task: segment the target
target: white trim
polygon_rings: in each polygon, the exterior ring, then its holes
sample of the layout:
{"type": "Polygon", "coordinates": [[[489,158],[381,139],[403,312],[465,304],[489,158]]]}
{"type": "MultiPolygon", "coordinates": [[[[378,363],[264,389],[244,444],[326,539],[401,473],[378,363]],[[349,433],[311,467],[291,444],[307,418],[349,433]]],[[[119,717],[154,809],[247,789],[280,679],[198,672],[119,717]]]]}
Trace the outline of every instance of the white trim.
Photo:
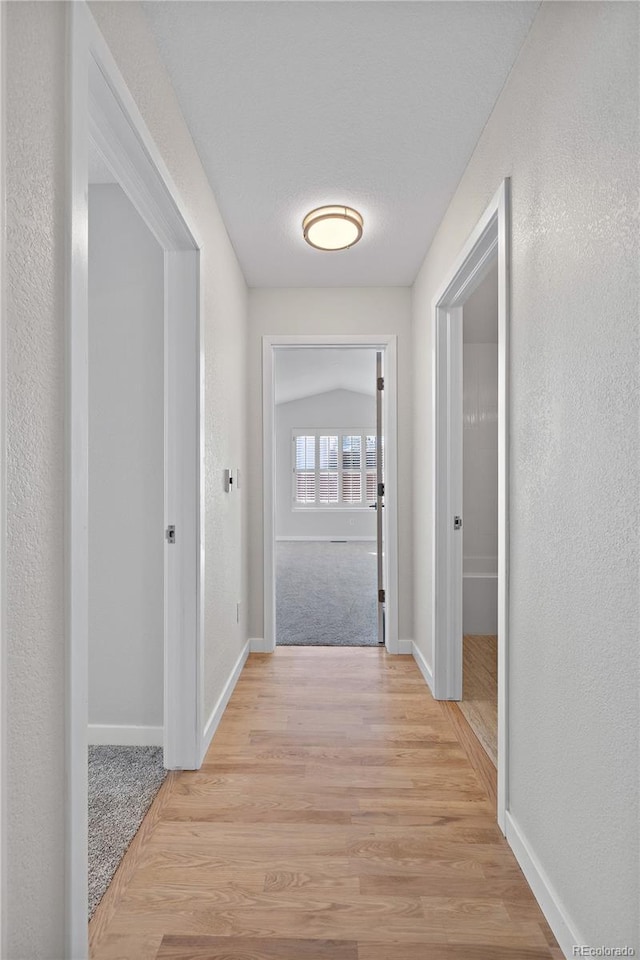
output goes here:
{"type": "Polygon", "coordinates": [[[422,652],[413,640],[411,652],[417,665],[427,684],[432,695],[433,695],[434,685],[432,671],[427,662],[422,652]]]}
{"type": "MultiPolygon", "coordinates": [[[[111,151],[103,159],[113,172],[118,182],[126,179],[128,195],[162,246],[177,249],[202,249],[202,243],[196,227],[190,222],[190,216],[165,162],[128,87],[104,38],[91,14],[86,0],[76,0],[78,24],[82,39],[89,50],[91,57],[119,102],[122,116],[109,112],[109,119],[124,151],[132,152],[141,147],[146,159],[146,169],[128,168],[121,150],[118,156],[111,151]]],[[[100,137],[100,132],[92,123],[91,138],[100,137]]],[[[100,143],[95,146],[100,150],[100,143]]]]}
{"type": "Polygon", "coordinates": [[[273,653],[273,648],[265,642],[263,636],[258,638],[250,638],[248,642],[251,653],[273,653]]]}
{"type": "Polygon", "coordinates": [[[293,346],[313,348],[339,347],[381,350],[384,354],[384,373],[385,379],[384,404],[385,466],[386,470],[385,489],[384,533],[386,570],[386,648],[389,653],[398,653],[398,585],[397,416],[397,335],[319,335],[315,336],[271,335],[262,337],[263,371],[263,551],[264,573],[264,652],[275,651],[275,483],[274,350],[278,347],[293,346]]]}
{"type": "Polygon", "coordinates": [[[349,542],[356,542],[360,541],[369,542],[376,542],[377,538],[374,536],[276,536],[276,542],[331,542],[335,541],[340,542],[344,541],[349,542]]]}
{"type": "Polygon", "coordinates": [[[136,725],[114,725],[88,724],[88,745],[158,746],[162,747],[164,734],[162,726],[136,725]]]}
{"type": "Polygon", "coordinates": [[[508,503],[509,412],[508,371],[509,342],[510,240],[509,180],[504,180],[480,219],[432,302],[434,345],[432,360],[433,386],[433,572],[432,595],[433,669],[434,696],[440,699],[460,699],[462,693],[462,536],[453,527],[453,515],[462,514],[462,306],[496,261],[498,265],[498,724],[497,821],[504,833],[508,799],[508,608],[509,530],[508,503]]]}
{"type": "Polygon", "coordinates": [[[410,639],[398,639],[398,654],[407,655],[413,655],[413,641],[410,639]]]}
{"type": "Polygon", "coordinates": [[[250,652],[250,641],[246,641],[242,650],[220,695],[208,719],[201,738],[199,767],[201,765],[224,713],[226,707],[237,683],[250,652]]]}
{"type": "Polygon", "coordinates": [[[332,513],[344,516],[344,514],[355,513],[367,514],[371,508],[369,505],[363,506],[346,505],[342,506],[334,503],[324,505],[306,506],[302,504],[293,504],[290,512],[304,514],[311,513],[330,514],[332,513]]]}
{"type": "Polygon", "coordinates": [[[545,917],[565,957],[573,957],[573,946],[588,943],[587,939],[577,933],[561,900],[514,817],[507,811],[505,815],[506,838],[545,917]]]}
{"type": "MultiPolygon", "coordinates": [[[[297,435],[312,435],[317,436],[324,435],[360,436],[358,437],[371,436],[375,436],[375,426],[363,429],[362,427],[355,428],[337,427],[292,427],[290,432],[293,438],[297,435]]],[[[322,393],[314,396],[323,397],[322,393]]]]}
{"type": "Polygon", "coordinates": [[[7,672],[6,667],[6,449],[6,269],[5,261],[6,241],[5,206],[5,136],[6,78],[5,73],[6,3],[0,6],[0,956],[7,956],[6,929],[6,846],[7,828],[5,795],[7,750],[6,741],[7,672]]]}
{"type": "Polygon", "coordinates": [[[88,955],[87,916],[88,558],[88,148],[90,138],[165,252],[165,344],[182,345],[170,378],[165,377],[165,426],[169,420],[171,442],[166,449],[165,522],[177,524],[176,546],[165,548],[165,597],[172,597],[165,611],[165,691],[164,760],[167,767],[194,768],[199,760],[203,682],[202,543],[198,543],[203,521],[201,473],[203,425],[200,418],[202,389],[202,332],[199,322],[199,244],[177,190],[85,1],[68,4],[69,44],[68,73],[69,187],[67,374],[67,473],[65,546],[67,591],[67,754],[65,954],[80,960],[88,955]],[[175,329],[179,320],[182,337],[175,329]]]}

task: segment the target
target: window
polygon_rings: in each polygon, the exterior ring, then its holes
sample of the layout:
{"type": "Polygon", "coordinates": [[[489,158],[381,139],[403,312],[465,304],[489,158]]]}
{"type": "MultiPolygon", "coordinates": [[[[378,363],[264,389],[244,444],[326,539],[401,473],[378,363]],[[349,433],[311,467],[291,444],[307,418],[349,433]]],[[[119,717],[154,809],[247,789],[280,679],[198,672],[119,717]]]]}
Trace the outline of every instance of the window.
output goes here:
{"type": "Polygon", "coordinates": [[[326,507],[355,509],[368,507],[376,501],[377,478],[376,467],[376,437],[374,431],[330,431],[294,430],[293,435],[293,509],[309,507],[326,507]]]}

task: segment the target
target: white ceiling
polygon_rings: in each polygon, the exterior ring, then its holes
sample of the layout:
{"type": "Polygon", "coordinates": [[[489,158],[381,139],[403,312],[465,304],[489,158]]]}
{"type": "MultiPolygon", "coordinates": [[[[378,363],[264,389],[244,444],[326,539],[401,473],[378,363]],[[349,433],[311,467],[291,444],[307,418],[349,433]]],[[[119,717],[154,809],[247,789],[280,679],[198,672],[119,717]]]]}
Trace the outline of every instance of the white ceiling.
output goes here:
{"type": "Polygon", "coordinates": [[[536,13],[540,2],[465,2],[315,0],[292,2],[277,0],[162,0],[148,0],[144,7],[249,286],[322,286],[411,285],[536,13]],[[323,203],[347,203],[364,215],[365,229],[363,240],[351,250],[327,253],[312,249],[302,240],[301,223],[304,213],[323,203]]]}
{"type": "Polygon", "coordinates": [[[375,396],[376,354],[373,349],[341,348],[314,349],[296,348],[279,348],[275,353],[275,404],[284,403],[333,390],[342,389],[375,396]]]}

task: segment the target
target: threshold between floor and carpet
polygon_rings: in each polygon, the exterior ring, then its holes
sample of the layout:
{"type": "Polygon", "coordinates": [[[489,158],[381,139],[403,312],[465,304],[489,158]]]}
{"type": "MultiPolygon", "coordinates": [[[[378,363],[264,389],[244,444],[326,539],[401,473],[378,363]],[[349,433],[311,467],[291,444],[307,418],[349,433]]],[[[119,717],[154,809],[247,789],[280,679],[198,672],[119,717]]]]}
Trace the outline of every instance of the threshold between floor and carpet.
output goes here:
{"type": "Polygon", "coordinates": [[[129,746],[92,746],[88,750],[88,801],[89,836],[88,840],[89,916],[90,920],[108,887],[121,860],[139,828],[146,813],[167,775],[163,765],[163,750],[159,747],[129,746]]]}

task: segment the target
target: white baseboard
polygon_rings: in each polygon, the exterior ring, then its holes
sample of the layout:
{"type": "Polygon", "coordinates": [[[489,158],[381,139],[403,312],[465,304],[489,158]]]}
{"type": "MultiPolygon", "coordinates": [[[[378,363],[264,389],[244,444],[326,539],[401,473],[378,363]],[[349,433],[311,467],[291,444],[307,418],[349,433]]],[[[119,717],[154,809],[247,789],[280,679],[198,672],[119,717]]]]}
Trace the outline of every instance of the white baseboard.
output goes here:
{"type": "Polygon", "coordinates": [[[405,655],[411,655],[413,652],[413,641],[410,639],[398,639],[398,654],[405,655]]]}
{"type": "Polygon", "coordinates": [[[433,678],[432,671],[422,653],[415,643],[416,642],[412,642],[412,648],[411,652],[433,696],[433,678]]]}
{"type": "Polygon", "coordinates": [[[112,725],[88,724],[88,744],[93,745],[156,746],[163,746],[163,726],[133,725],[112,725]]]}
{"type": "Polygon", "coordinates": [[[556,892],[513,816],[507,811],[505,816],[507,840],[529,884],[534,895],[566,958],[574,957],[573,949],[575,945],[586,944],[587,940],[577,934],[556,892]]]}
{"type": "Polygon", "coordinates": [[[244,645],[242,650],[209,717],[202,734],[200,752],[200,765],[201,765],[230,698],[250,652],[250,643],[248,640],[244,645]]]}
{"type": "Polygon", "coordinates": [[[267,645],[263,636],[258,638],[250,638],[249,643],[251,653],[270,653],[274,652],[274,648],[267,645]]]}
{"type": "Polygon", "coordinates": [[[276,542],[311,542],[348,541],[358,541],[375,542],[377,537],[367,536],[337,536],[276,536],[276,542]]]}

